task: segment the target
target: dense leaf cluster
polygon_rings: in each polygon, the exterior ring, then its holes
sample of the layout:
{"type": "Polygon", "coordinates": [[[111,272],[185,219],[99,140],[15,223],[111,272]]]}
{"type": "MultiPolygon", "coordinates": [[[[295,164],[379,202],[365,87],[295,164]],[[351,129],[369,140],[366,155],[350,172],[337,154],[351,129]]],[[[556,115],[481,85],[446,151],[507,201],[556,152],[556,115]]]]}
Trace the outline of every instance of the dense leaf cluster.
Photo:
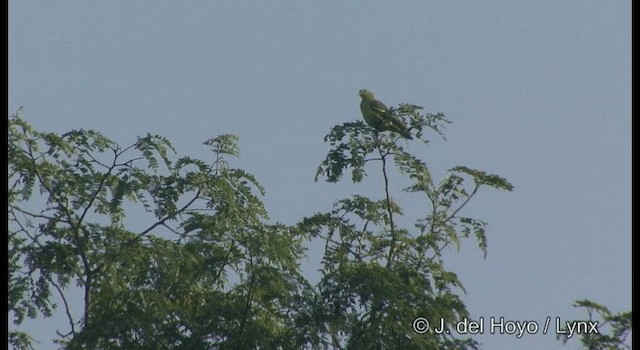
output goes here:
{"type": "MultiPolygon", "coordinates": [[[[9,269],[9,315],[18,327],[26,318],[49,317],[56,310],[63,312],[68,322],[58,327],[57,344],[72,349],[478,349],[477,342],[448,334],[416,333],[410,328],[414,319],[421,316],[436,324],[442,319],[452,323],[470,315],[459,295],[465,289],[455,273],[446,269],[442,250],[459,247],[461,239],[474,236],[480,249],[487,255],[486,221],[462,215],[463,209],[483,186],[510,191],[514,187],[500,176],[462,166],[453,167],[441,181],[434,180],[426,163],[408,152],[393,134],[378,133],[358,120],[333,127],[325,139],[331,148],[315,175],[337,183],[349,171],[353,182],[363,181],[369,172],[379,172],[384,178],[380,199],[357,195],[338,200],[331,211],[312,215],[291,226],[271,222],[261,200],[264,190],[253,175],[231,166],[231,158],[239,155],[236,135],[221,135],[205,142],[213,156],[207,161],[185,157],[175,159],[175,151],[169,140],[157,135],[147,135],[124,147],[91,130],[75,130],[61,135],[36,131],[24,120],[16,115],[9,117],[8,265],[9,269]],[[393,166],[411,182],[404,190],[424,198],[430,209],[406,228],[397,219],[403,214],[402,205],[391,198],[392,186],[389,174],[393,166]],[[311,284],[299,267],[305,257],[305,241],[323,246],[320,283],[311,284]],[[73,305],[81,305],[81,312],[74,312],[73,305]]],[[[391,112],[410,127],[416,139],[428,144],[425,131],[444,136],[445,115],[421,113],[422,107],[403,103],[391,112]]],[[[31,348],[31,337],[14,326],[7,339],[14,348],[31,348]]],[[[615,322],[623,328],[625,317],[615,322]]]]}

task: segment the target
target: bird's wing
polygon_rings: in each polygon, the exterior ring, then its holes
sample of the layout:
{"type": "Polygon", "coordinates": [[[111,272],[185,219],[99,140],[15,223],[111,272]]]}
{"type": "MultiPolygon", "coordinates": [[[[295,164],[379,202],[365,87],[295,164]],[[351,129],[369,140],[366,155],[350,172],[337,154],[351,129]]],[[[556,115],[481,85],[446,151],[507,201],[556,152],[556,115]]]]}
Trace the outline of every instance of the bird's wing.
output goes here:
{"type": "Polygon", "coordinates": [[[383,122],[390,127],[394,127],[404,129],[404,124],[394,117],[391,112],[385,104],[377,100],[373,100],[370,104],[370,109],[377,114],[378,114],[383,118],[383,122]]]}
{"type": "MultiPolygon", "coordinates": [[[[383,103],[374,99],[368,105],[371,115],[368,115],[363,109],[363,115],[368,124],[379,131],[393,131],[399,133],[405,138],[412,139],[408,129],[406,127],[402,122],[394,117],[388,107],[383,103]]],[[[360,108],[363,108],[362,103],[360,108]]]]}
{"type": "Polygon", "coordinates": [[[386,115],[389,111],[388,107],[383,103],[377,100],[373,100],[370,104],[370,108],[372,111],[381,115],[386,115]]]}

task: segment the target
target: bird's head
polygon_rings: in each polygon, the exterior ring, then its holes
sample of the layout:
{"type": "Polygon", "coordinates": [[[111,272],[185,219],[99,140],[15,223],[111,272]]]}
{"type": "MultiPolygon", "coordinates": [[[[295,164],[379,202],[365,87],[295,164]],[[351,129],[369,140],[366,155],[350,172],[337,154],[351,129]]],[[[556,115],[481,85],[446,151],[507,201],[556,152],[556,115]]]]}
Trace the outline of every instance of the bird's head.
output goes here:
{"type": "Polygon", "coordinates": [[[359,95],[363,98],[364,98],[372,100],[374,99],[374,96],[372,92],[368,90],[364,89],[362,89],[359,91],[359,95]]]}

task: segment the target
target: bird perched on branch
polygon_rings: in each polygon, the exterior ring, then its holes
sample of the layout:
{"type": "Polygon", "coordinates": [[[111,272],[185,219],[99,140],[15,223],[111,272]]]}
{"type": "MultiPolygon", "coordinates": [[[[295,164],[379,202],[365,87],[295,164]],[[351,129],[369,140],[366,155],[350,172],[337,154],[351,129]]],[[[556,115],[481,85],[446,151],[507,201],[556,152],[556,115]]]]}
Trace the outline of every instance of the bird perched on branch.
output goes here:
{"type": "Polygon", "coordinates": [[[403,123],[394,116],[386,105],[380,101],[376,100],[372,92],[363,88],[359,93],[359,94],[362,99],[360,106],[363,118],[367,124],[375,129],[379,132],[386,131],[393,131],[408,139],[412,139],[410,133],[410,129],[406,127],[403,123]]]}

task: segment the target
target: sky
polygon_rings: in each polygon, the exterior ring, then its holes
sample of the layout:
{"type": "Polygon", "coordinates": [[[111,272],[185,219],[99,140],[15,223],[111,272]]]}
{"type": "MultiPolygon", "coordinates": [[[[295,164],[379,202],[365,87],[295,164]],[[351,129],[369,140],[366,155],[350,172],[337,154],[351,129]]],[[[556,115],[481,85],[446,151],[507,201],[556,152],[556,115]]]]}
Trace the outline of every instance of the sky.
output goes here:
{"type": "MultiPolygon", "coordinates": [[[[93,129],[125,145],[148,133],[163,135],[173,142],[180,156],[211,157],[203,141],[228,132],[239,136],[240,157],[231,164],[254,174],[266,189],[265,202],[272,220],[292,225],[315,212],[330,210],[333,202],[357,193],[382,198],[380,177],[372,175],[359,184],[314,182],[315,170],[330,148],[322,140],[332,126],[360,119],[358,90],[368,88],[389,107],[406,101],[424,107],[428,113],[443,112],[450,121],[445,141],[434,136],[430,144],[407,143],[408,150],[427,162],[437,180],[452,167],[462,165],[505,176],[515,187],[512,193],[483,188],[464,213],[488,221],[488,255],[485,259],[472,239],[446,254],[446,266],[458,274],[468,293],[462,297],[474,319],[495,317],[543,324],[546,318],[585,319],[587,313],[571,306],[576,299],[591,299],[617,312],[631,310],[631,2],[578,0],[554,1],[334,1],[312,2],[288,1],[135,1],[84,2],[76,1],[9,1],[8,115],[23,106],[22,116],[38,130],[62,133],[74,129],[93,129]]],[[[503,335],[485,333],[474,337],[487,349],[578,348],[577,340],[564,347],[553,334],[503,335]]],[[[424,199],[402,192],[400,174],[395,174],[396,183],[392,195],[405,206],[407,223],[424,212],[424,199]]],[[[44,350],[55,335],[56,322],[48,318],[26,324],[44,350]]],[[[312,257],[322,248],[310,246],[312,257]]],[[[317,267],[305,266],[311,277],[317,267]]]]}

